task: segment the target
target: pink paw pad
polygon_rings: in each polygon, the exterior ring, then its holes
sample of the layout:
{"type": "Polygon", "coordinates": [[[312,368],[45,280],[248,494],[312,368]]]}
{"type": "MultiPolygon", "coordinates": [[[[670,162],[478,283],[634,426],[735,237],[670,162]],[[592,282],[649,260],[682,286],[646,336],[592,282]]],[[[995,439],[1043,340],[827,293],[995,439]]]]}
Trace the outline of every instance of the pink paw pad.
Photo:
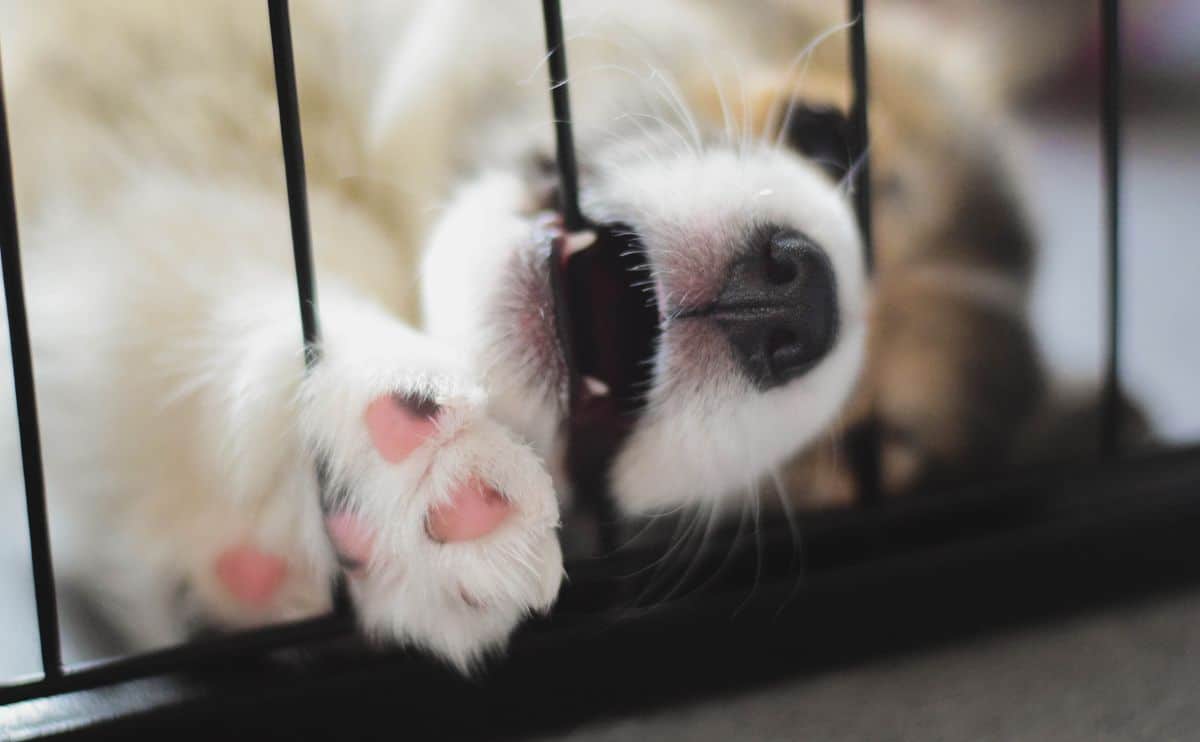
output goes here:
{"type": "Polygon", "coordinates": [[[364,414],[364,420],[374,447],[383,458],[390,463],[399,463],[425,442],[437,429],[436,417],[439,407],[436,403],[423,398],[394,394],[378,398],[369,404],[364,414]]]}
{"type": "Polygon", "coordinates": [[[454,487],[448,503],[436,506],[429,511],[426,531],[433,540],[444,543],[474,540],[489,534],[502,524],[512,511],[512,505],[500,492],[475,478],[454,487]]]}
{"type": "Polygon", "coordinates": [[[337,552],[341,565],[353,574],[363,572],[369,562],[374,548],[375,534],[358,516],[348,512],[342,511],[325,516],[325,525],[327,533],[337,552]]]}
{"type": "Polygon", "coordinates": [[[287,576],[288,564],[283,558],[248,545],[243,545],[229,548],[218,555],[214,567],[219,582],[235,599],[246,605],[260,607],[270,602],[278,592],[287,576]]]}

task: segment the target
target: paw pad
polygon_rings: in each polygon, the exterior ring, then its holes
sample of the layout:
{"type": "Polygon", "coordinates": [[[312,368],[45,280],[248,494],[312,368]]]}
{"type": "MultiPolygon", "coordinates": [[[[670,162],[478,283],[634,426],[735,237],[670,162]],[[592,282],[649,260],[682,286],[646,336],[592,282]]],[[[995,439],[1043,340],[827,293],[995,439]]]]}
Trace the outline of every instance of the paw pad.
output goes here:
{"type": "Polygon", "coordinates": [[[276,594],[287,577],[288,563],[281,557],[268,553],[249,545],[242,545],[225,550],[218,555],[214,567],[219,582],[237,601],[250,606],[262,606],[268,604],[276,594]]]}
{"type": "Polygon", "coordinates": [[[399,463],[424,443],[427,438],[437,431],[436,416],[440,408],[436,403],[424,398],[394,394],[378,398],[369,404],[364,415],[365,423],[373,445],[382,458],[390,463],[399,463]]]}
{"type": "Polygon", "coordinates": [[[432,540],[444,543],[474,540],[489,534],[501,525],[512,512],[512,504],[495,489],[475,477],[452,488],[448,503],[435,506],[428,512],[427,531],[432,540]]]}

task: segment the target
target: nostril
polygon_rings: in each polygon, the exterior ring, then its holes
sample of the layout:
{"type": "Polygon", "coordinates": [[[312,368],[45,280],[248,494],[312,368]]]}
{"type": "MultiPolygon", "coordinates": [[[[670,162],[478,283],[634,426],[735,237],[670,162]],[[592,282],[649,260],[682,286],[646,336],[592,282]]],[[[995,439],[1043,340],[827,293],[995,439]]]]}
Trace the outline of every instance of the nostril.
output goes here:
{"type": "Polygon", "coordinates": [[[803,341],[801,334],[787,328],[776,328],[769,332],[766,339],[766,351],[770,372],[774,378],[782,380],[790,378],[807,370],[823,355],[824,351],[813,353],[813,346],[803,341]]]}
{"type": "Polygon", "coordinates": [[[773,328],[768,335],[766,345],[767,354],[773,361],[782,360],[780,356],[791,355],[798,343],[798,335],[793,331],[786,328],[773,328]]]}
{"type": "Polygon", "coordinates": [[[767,226],[753,236],[750,248],[731,264],[726,282],[709,312],[726,334],[739,363],[750,379],[763,390],[783,384],[808,372],[832,349],[837,334],[838,318],[835,275],[829,257],[812,239],[793,228],[767,226]]]}
{"type": "Polygon", "coordinates": [[[775,251],[769,249],[765,258],[765,271],[767,280],[770,284],[778,286],[790,283],[796,279],[798,270],[794,261],[787,259],[781,260],[775,255],[775,251]]]}

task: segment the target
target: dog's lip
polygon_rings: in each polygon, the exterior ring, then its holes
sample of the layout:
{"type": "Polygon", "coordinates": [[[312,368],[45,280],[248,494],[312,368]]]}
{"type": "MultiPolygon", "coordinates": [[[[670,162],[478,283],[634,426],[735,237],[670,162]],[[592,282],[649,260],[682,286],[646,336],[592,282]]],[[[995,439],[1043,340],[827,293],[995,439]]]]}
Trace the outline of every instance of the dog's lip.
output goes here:
{"type": "Polygon", "coordinates": [[[662,325],[655,291],[647,292],[642,272],[647,269],[641,238],[623,223],[587,224],[585,230],[566,233],[559,218],[553,216],[540,222],[550,240],[548,255],[548,277],[557,340],[566,372],[565,423],[568,439],[568,468],[577,486],[592,490],[606,480],[606,469],[644,409],[662,325]]]}
{"type": "Polygon", "coordinates": [[[582,229],[571,232],[564,230],[560,215],[551,212],[540,216],[536,224],[548,241],[548,279],[559,349],[570,372],[596,375],[614,387],[628,386],[629,377],[644,376],[633,369],[633,365],[653,358],[658,336],[668,315],[660,308],[663,295],[661,282],[651,278],[650,266],[639,235],[624,223],[588,224],[582,229]],[[576,347],[578,340],[587,340],[589,345],[576,347]]]}
{"type": "MultiPolygon", "coordinates": [[[[546,278],[549,288],[550,312],[553,317],[558,352],[570,378],[575,376],[574,339],[570,324],[568,289],[565,279],[566,268],[573,255],[594,246],[598,238],[596,226],[591,224],[576,232],[567,232],[564,228],[561,213],[543,209],[532,219],[536,242],[545,246],[546,264],[546,278]]],[[[667,304],[668,293],[661,278],[656,276],[651,280],[639,283],[639,287],[651,297],[650,304],[656,307],[659,332],[664,332],[670,321],[676,318],[683,318],[695,308],[688,306],[672,307],[667,304]]],[[[647,265],[651,261],[643,252],[647,265]]]]}

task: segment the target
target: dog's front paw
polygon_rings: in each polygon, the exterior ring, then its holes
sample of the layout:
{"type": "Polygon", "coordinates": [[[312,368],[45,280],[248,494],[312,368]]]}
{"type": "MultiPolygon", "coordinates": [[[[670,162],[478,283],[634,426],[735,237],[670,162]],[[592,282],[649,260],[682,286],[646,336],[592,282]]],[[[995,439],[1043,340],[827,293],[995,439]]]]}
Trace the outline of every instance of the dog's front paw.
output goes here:
{"type": "Polygon", "coordinates": [[[557,594],[564,569],[557,536],[558,508],[550,478],[535,454],[485,413],[481,391],[456,389],[436,382],[381,393],[351,413],[320,405],[306,426],[327,474],[323,506],[326,531],[345,572],[364,630],[376,637],[424,646],[465,670],[489,650],[501,648],[515,626],[531,612],[548,610],[557,594]],[[352,419],[327,419],[331,416],[350,415],[352,419]]]}

